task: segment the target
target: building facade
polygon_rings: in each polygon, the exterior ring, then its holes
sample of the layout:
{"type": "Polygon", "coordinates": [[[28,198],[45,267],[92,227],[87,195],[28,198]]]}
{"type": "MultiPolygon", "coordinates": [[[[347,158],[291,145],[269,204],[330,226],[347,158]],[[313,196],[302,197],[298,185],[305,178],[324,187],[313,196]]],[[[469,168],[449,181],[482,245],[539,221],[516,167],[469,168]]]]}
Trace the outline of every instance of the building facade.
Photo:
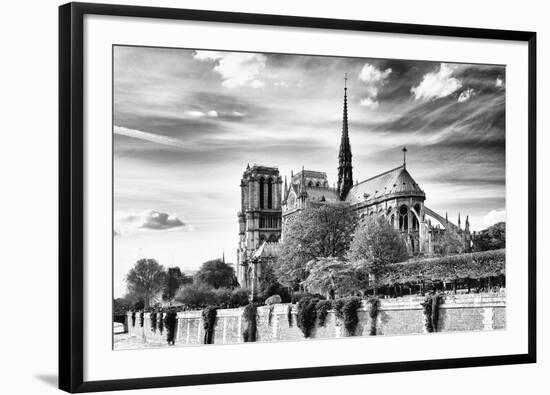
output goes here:
{"type": "Polygon", "coordinates": [[[353,182],[352,156],[349,132],[347,98],[347,85],[344,89],[343,119],[338,159],[338,183],[331,188],[326,172],[303,169],[295,174],[291,172],[290,181],[285,180],[283,188],[277,167],[247,166],[241,182],[241,210],[239,214],[239,245],[237,253],[238,280],[241,285],[254,288],[260,283],[268,265],[276,259],[279,242],[284,239],[284,231],[304,208],[330,203],[346,203],[358,212],[361,218],[374,215],[386,218],[393,227],[402,234],[410,255],[432,255],[434,251],[434,243],[448,228],[462,235],[467,251],[471,246],[471,238],[468,218],[466,219],[465,228],[461,229],[460,213],[457,226],[425,205],[426,194],[407,169],[406,156],[407,149],[403,148],[403,162],[398,166],[362,181],[353,182]]]}

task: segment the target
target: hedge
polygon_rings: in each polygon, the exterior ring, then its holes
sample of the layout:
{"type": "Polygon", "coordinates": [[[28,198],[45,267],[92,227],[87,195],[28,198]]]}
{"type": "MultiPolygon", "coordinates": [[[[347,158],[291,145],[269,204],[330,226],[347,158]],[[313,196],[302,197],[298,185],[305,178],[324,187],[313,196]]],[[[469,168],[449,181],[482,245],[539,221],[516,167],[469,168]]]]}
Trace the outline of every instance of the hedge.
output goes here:
{"type": "Polygon", "coordinates": [[[378,276],[377,281],[379,285],[387,285],[411,283],[417,282],[423,279],[434,281],[442,281],[449,282],[454,280],[470,278],[471,279],[479,279],[491,277],[497,277],[505,274],[505,260],[506,258],[505,249],[497,250],[453,255],[435,258],[431,258],[388,265],[378,276]]]}

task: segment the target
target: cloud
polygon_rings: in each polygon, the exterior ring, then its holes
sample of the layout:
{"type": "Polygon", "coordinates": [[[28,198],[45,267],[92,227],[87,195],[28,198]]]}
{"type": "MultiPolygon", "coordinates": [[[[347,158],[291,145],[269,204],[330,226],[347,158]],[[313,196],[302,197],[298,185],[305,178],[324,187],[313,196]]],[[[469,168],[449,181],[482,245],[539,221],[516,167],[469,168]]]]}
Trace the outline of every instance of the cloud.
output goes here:
{"type": "Polygon", "coordinates": [[[372,99],[368,97],[360,100],[360,105],[370,108],[374,109],[378,107],[379,104],[378,101],[372,99]]]}
{"type": "Polygon", "coordinates": [[[191,117],[204,117],[205,115],[205,113],[201,111],[185,111],[184,114],[191,117]]]}
{"type": "Polygon", "coordinates": [[[425,74],[419,85],[410,89],[410,92],[414,94],[416,100],[431,100],[445,97],[453,93],[462,87],[462,82],[458,79],[452,76],[453,72],[457,66],[441,63],[438,70],[425,74]]]}
{"type": "Polygon", "coordinates": [[[459,101],[457,102],[463,102],[467,101],[477,93],[474,89],[469,88],[461,92],[457,100],[459,101]]]}
{"type": "Polygon", "coordinates": [[[134,138],[151,142],[163,145],[185,148],[187,146],[183,142],[177,139],[169,137],[156,134],[128,128],[115,125],[113,129],[115,134],[121,135],[134,138]]]}
{"type": "Polygon", "coordinates": [[[115,213],[115,224],[114,235],[124,235],[140,231],[148,230],[155,231],[167,230],[185,227],[184,222],[175,215],[161,212],[154,210],[147,210],[139,213],[131,212],[119,212],[115,213]]]}
{"type": "Polygon", "coordinates": [[[231,52],[205,51],[195,51],[194,59],[201,61],[208,61],[216,63],[213,70],[219,74],[223,78],[222,86],[229,88],[235,88],[241,86],[248,86],[254,88],[260,88],[264,86],[265,82],[261,80],[262,74],[266,67],[267,56],[262,54],[231,52]]]}
{"type": "Polygon", "coordinates": [[[210,117],[218,117],[218,112],[214,110],[210,110],[212,111],[208,111],[207,115],[210,117]]]}
{"type": "Polygon", "coordinates": [[[505,222],[506,220],[506,210],[493,210],[483,217],[483,222],[486,227],[488,227],[495,224],[496,223],[501,222],[505,222]]]}
{"type": "Polygon", "coordinates": [[[504,84],[504,82],[502,78],[498,77],[497,77],[495,81],[495,86],[498,87],[502,87],[504,84]]]}
{"type": "Polygon", "coordinates": [[[360,100],[360,105],[372,108],[378,107],[378,103],[377,99],[380,87],[384,85],[387,79],[392,72],[391,67],[383,71],[369,63],[366,63],[361,70],[359,74],[359,80],[363,82],[366,96],[360,100]]]}
{"type": "Polygon", "coordinates": [[[243,117],[245,114],[241,112],[235,111],[234,110],[231,114],[232,116],[237,117],[243,117]]]}

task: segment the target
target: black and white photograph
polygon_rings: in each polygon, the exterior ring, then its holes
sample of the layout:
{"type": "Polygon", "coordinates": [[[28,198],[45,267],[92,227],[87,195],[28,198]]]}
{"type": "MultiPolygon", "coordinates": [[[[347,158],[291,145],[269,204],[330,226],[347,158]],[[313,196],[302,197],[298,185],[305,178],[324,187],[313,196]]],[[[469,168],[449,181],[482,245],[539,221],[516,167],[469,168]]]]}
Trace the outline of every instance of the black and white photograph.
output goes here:
{"type": "Polygon", "coordinates": [[[390,336],[437,336],[448,332],[506,331],[506,65],[456,62],[366,58],[123,45],[112,45],[113,110],[113,350],[234,344],[253,342],[336,341],[340,338],[390,336]]]}

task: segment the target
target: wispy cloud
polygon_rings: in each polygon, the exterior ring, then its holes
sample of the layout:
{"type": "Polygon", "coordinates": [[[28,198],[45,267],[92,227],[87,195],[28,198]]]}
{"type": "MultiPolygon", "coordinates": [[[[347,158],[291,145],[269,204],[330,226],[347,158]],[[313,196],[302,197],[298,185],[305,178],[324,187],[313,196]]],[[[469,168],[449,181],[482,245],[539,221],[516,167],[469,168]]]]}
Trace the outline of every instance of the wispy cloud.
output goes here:
{"type": "Polygon", "coordinates": [[[461,92],[457,100],[459,102],[463,102],[467,101],[471,98],[476,94],[476,91],[473,89],[469,88],[461,92]]]}
{"type": "Polygon", "coordinates": [[[113,129],[115,134],[130,137],[141,140],[152,142],[158,144],[176,147],[186,147],[186,144],[180,140],[173,138],[165,136],[133,129],[128,128],[115,125],[113,129]]]}
{"type": "Polygon", "coordinates": [[[443,63],[441,63],[438,69],[432,72],[425,74],[419,85],[411,88],[411,93],[413,93],[416,100],[431,100],[445,97],[453,93],[462,87],[462,82],[458,79],[452,76],[456,66],[443,63]]]}

